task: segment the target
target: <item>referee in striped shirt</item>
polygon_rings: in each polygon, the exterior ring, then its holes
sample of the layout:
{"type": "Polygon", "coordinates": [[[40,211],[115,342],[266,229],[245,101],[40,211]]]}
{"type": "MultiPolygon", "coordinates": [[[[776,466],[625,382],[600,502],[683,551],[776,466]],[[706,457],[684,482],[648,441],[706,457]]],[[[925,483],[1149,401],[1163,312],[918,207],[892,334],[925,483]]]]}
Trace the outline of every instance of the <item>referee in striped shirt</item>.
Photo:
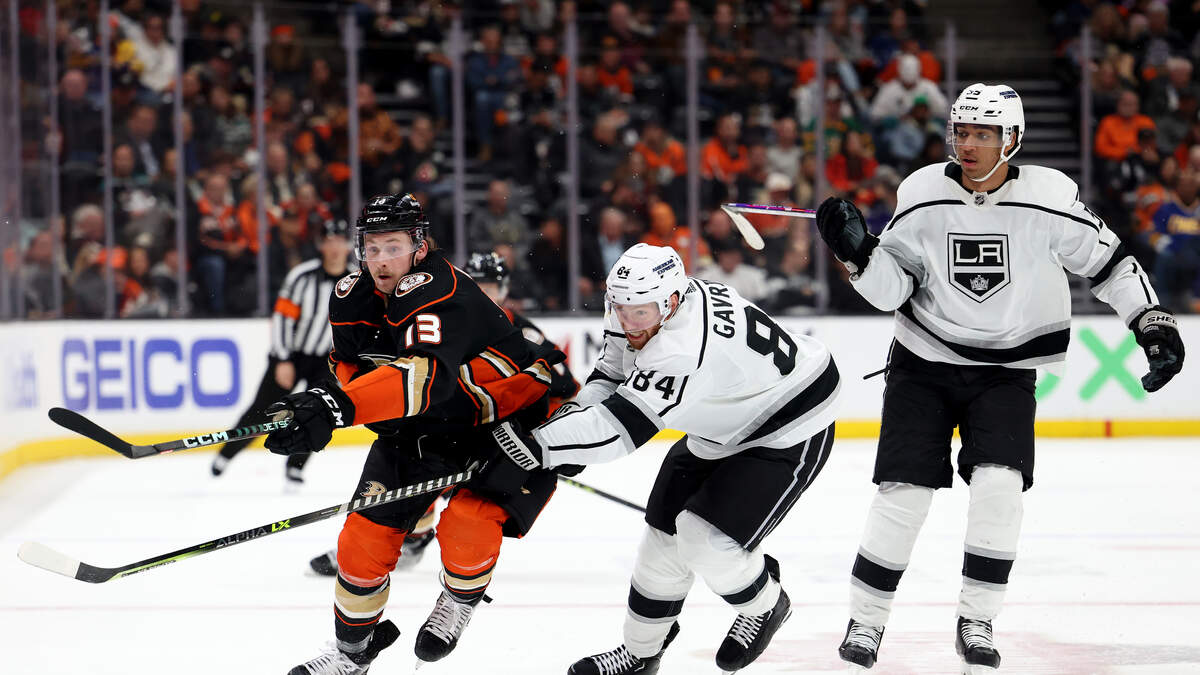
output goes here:
{"type": "MultiPolygon", "coordinates": [[[[291,269],[284,280],[274,307],[271,323],[271,351],[266,371],[253,402],[237,422],[238,427],[264,421],[263,409],[293,391],[310,388],[330,376],[327,359],[333,345],[328,316],[329,298],[336,282],[350,271],[348,263],[350,250],[349,229],[345,220],[329,220],[323,224],[318,244],[320,257],[302,262],[291,269]]],[[[251,439],[239,439],[225,444],[213,461],[211,469],[214,476],[220,476],[232,458],[248,445],[251,439]]],[[[302,482],[302,470],[309,454],[288,455],[285,472],[287,488],[297,488],[302,482]]]]}

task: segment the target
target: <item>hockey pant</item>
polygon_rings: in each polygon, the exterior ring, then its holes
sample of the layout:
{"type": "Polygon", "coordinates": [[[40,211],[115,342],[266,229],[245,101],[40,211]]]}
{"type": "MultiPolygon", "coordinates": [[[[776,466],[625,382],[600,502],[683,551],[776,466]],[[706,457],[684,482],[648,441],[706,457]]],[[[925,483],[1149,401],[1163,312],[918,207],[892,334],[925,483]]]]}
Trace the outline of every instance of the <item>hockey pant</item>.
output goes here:
{"type": "Polygon", "coordinates": [[[708,522],[685,509],[675,518],[676,534],[672,535],[648,525],[639,548],[631,583],[624,632],[625,645],[632,654],[644,659],[660,652],[669,629],[678,616],[696,575],[700,576],[711,589],[744,615],[763,614],[773,608],[778,599],[781,585],[767,573],[764,556],[759,548],[749,551],[708,522]]]}
{"type": "MultiPolygon", "coordinates": [[[[967,531],[964,544],[963,582],[957,614],[965,618],[991,621],[999,613],[1014,560],[1023,512],[1022,503],[1023,479],[1021,473],[1011,468],[990,464],[980,464],[971,474],[967,531]]],[[[886,625],[898,584],[908,564],[915,541],[928,512],[934,489],[905,483],[882,482],[872,503],[852,573],[850,590],[852,619],[874,627],[886,625]]]]}
{"type": "MultiPolygon", "coordinates": [[[[335,590],[335,633],[339,648],[348,653],[360,652],[368,646],[374,627],[380,619],[388,598],[390,573],[397,563],[407,531],[374,523],[356,512],[347,518],[338,540],[338,573],[335,590]]],[[[465,489],[459,489],[442,512],[436,534],[440,548],[443,567],[441,581],[446,590],[460,601],[473,603],[481,599],[491,578],[501,545],[503,524],[510,516],[502,507],[465,489]]]]}

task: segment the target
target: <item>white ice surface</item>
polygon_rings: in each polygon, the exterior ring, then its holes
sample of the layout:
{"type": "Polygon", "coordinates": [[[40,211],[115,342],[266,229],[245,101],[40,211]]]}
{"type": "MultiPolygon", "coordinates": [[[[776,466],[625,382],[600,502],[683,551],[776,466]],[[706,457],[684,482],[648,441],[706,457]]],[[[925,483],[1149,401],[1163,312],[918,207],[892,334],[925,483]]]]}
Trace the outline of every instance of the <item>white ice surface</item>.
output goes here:
{"type": "MultiPolygon", "coordinates": [[[[332,581],[307,575],[307,560],[333,544],[341,521],[337,518],[97,586],[65,578],[20,563],[15,554],[22,541],[37,540],[81,561],[104,566],[120,565],[346,500],[354,488],[364,451],[335,449],[312,458],[301,494],[283,495],[283,459],[260,451],[243,453],[219,480],[207,473],[211,454],[192,453],[139,460],[75,460],[25,469],[0,482],[0,647],[0,672],[8,675],[279,674],[314,655],[332,635],[332,581]]],[[[1039,441],[1037,483],[1027,495],[1023,534],[1005,609],[995,624],[1005,673],[1160,675],[1200,672],[1200,499],[1200,440],[1180,440],[1039,441]]],[[[421,675],[499,673],[562,674],[575,659],[619,645],[630,569],[642,525],[638,513],[563,485],[526,540],[506,540],[490,593],[496,602],[480,608],[454,655],[421,669],[421,675]]],[[[766,654],[744,673],[844,673],[835,651],[846,623],[847,580],[871,494],[872,441],[838,442],[824,471],[765,545],[779,560],[795,612],[766,654]]],[[[960,573],[967,490],[960,486],[939,492],[902,584],[875,674],[957,673],[952,634],[960,573]]],[[[735,614],[698,581],[681,615],[682,632],[665,657],[661,674],[717,673],[712,656],[735,614]]],[[[377,660],[371,675],[413,672],[412,640],[438,594],[436,547],[412,572],[395,574],[387,615],[402,628],[401,639],[377,660]]],[[[666,447],[660,443],[619,462],[586,470],[579,479],[639,502],[644,500],[666,447]]]]}

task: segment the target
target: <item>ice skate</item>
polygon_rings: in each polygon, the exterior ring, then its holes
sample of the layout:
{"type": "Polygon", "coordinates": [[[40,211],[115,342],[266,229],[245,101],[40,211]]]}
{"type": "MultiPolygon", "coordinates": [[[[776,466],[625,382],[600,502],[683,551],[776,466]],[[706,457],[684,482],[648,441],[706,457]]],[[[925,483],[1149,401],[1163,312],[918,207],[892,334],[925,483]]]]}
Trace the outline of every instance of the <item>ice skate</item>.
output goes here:
{"type": "Polygon", "coordinates": [[[362,653],[352,654],[341,651],[334,643],[330,643],[319,656],[290,670],[287,675],[365,675],[369,670],[371,663],[381,651],[391,645],[398,637],[400,632],[391,621],[383,621],[376,626],[368,646],[362,653]]]}
{"type": "Polygon", "coordinates": [[[623,645],[613,650],[584,658],[573,664],[568,671],[568,675],[652,675],[658,672],[663,653],[679,632],[679,622],[673,622],[659,653],[652,657],[640,658],[635,656],[623,645]]]}
{"type": "Polygon", "coordinates": [[[991,621],[968,619],[959,616],[957,625],[956,644],[956,651],[962,659],[962,675],[987,675],[997,672],[1001,658],[994,646],[991,621]]]}
{"type": "Polygon", "coordinates": [[[885,628],[865,625],[850,618],[844,639],[838,650],[839,656],[848,663],[848,673],[861,673],[872,667],[876,662],[879,648],[885,628]]]}
{"type": "Polygon", "coordinates": [[[210,468],[211,472],[214,477],[218,477],[222,475],[230,462],[230,458],[218,453],[214,458],[210,468]]]}
{"type": "Polygon", "coordinates": [[[747,666],[760,656],[769,644],[774,635],[791,614],[791,605],[789,597],[784,590],[780,589],[779,599],[774,607],[767,612],[754,616],[739,614],[729,630],[716,655],[717,666],[726,674],[734,673],[747,666]]]}
{"type": "Polygon", "coordinates": [[[321,576],[335,576],[338,571],[337,553],[336,549],[332,549],[311,559],[309,565],[314,573],[321,576]]]}
{"type": "Polygon", "coordinates": [[[395,567],[395,571],[405,571],[411,569],[417,565],[423,557],[425,550],[435,538],[435,531],[431,529],[423,533],[407,535],[402,545],[401,554],[395,567]]]}
{"type": "Polygon", "coordinates": [[[476,605],[458,601],[447,591],[443,591],[439,597],[431,614],[418,632],[414,648],[418,661],[417,668],[424,663],[437,661],[447,656],[454,650],[463,631],[472,617],[476,605]]]}

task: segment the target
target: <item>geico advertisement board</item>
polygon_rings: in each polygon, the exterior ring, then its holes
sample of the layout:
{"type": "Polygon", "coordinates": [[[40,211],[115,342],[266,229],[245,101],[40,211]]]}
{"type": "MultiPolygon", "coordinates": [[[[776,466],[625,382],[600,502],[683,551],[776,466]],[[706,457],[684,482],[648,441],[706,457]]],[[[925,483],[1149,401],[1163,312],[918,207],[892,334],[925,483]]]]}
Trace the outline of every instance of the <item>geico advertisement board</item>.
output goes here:
{"type": "MultiPolygon", "coordinates": [[[[268,321],[262,319],[141,322],[31,322],[0,325],[0,391],[6,447],[24,440],[64,434],[45,417],[46,409],[58,405],[75,410],[118,432],[158,431],[229,428],[252,397],[264,371],[269,345],[268,321]]],[[[1075,319],[1067,364],[1061,377],[1040,372],[1037,391],[1039,419],[1126,419],[1149,418],[1200,419],[1200,409],[1191,393],[1200,390],[1200,317],[1181,317],[1181,328],[1193,361],[1161,392],[1148,396],[1138,382],[1147,365],[1130,332],[1113,316],[1089,316],[1075,319]]],[[[884,380],[881,375],[864,380],[863,376],[883,368],[892,334],[891,317],[837,318],[788,318],[780,320],[791,331],[812,335],[831,347],[842,375],[842,418],[866,420],[878,418],[884,380]]],[[[540,318],[536,322],[568,355],[571,367],[581,381],[588,374],[602,347],[601,319],[540,318]]]]}
{"type": "Polygon", "coordinates": [[[4,396],[4,427],[11,442],[66,434],[46,418],[46,409],[59,406],[75,410],[117,432],[153,432],[180,429],[227,429],[235,424],[240,408],[252,399],[265,367],[268,349],[268,324],[264,319],[220,321],[165,321],[57,322],[6,324],[0,328],[0,396],[4,396]]]}

